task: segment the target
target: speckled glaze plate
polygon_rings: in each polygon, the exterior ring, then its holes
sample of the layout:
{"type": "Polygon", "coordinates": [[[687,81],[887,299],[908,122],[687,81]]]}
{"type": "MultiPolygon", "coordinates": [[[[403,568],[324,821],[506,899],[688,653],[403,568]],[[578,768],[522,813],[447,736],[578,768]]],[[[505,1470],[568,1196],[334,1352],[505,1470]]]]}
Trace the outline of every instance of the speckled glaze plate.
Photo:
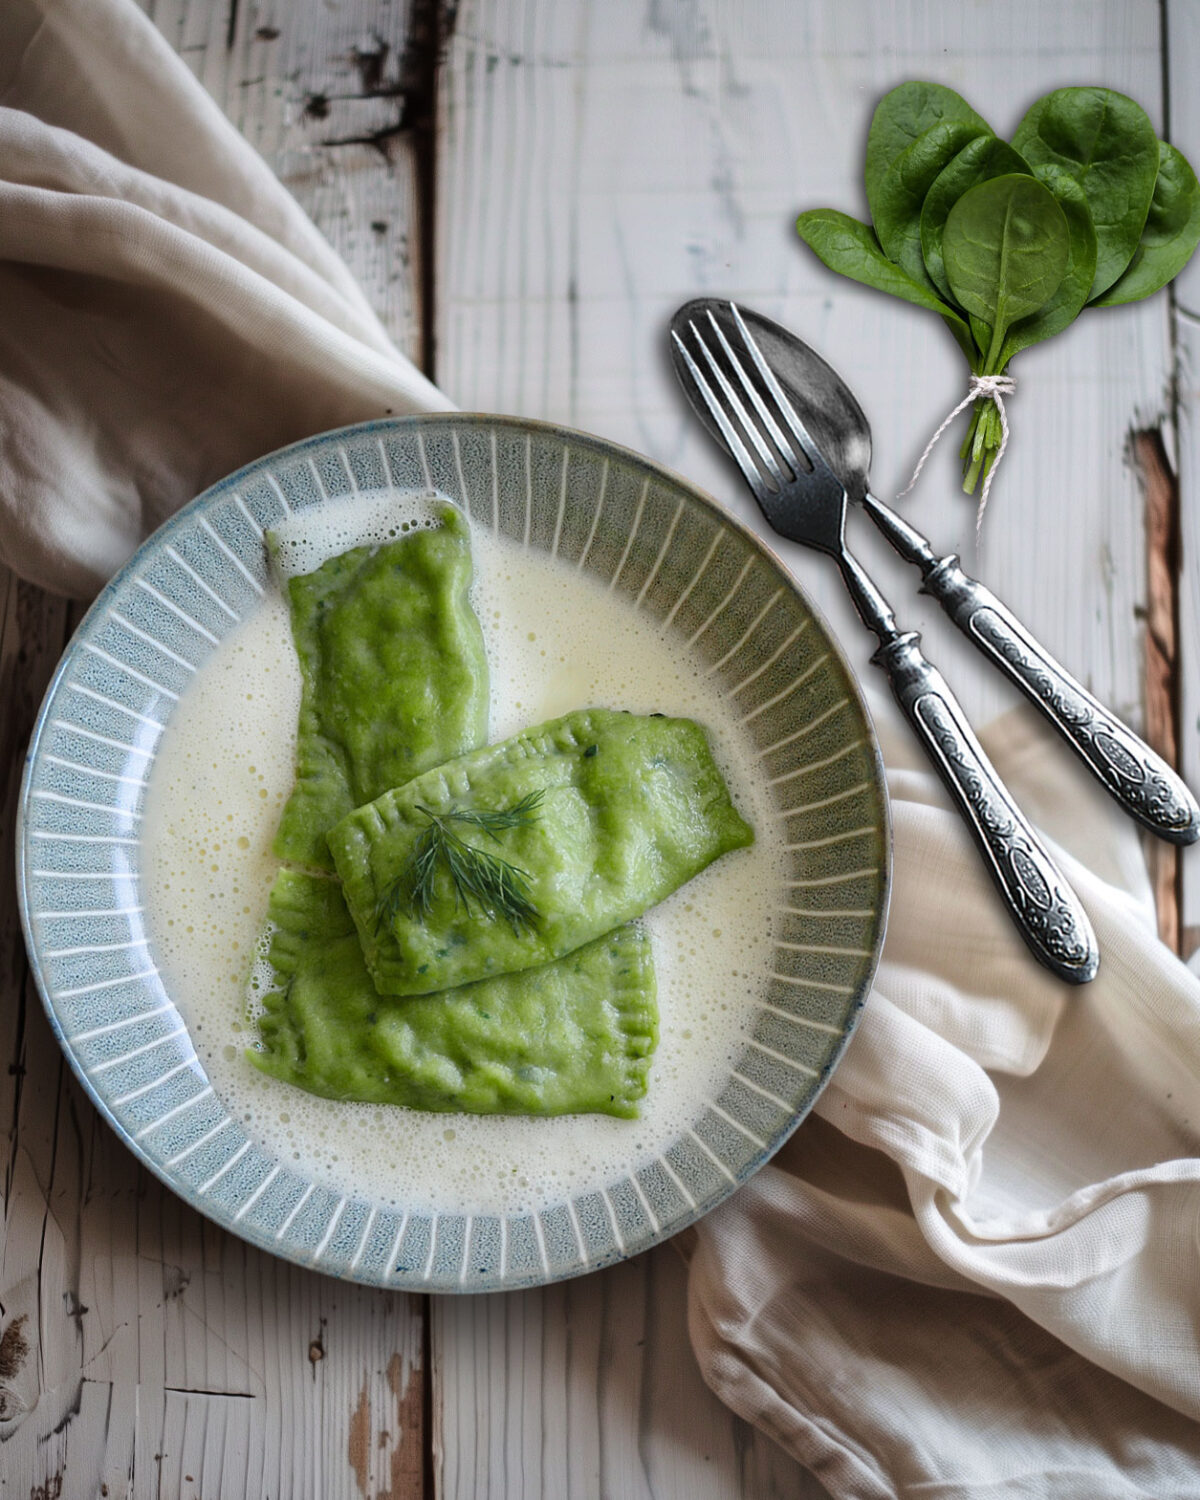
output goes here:
{"type": "Polygon", "coordinates": [[[518,419],[443,414],[367,424],[313,438],[256,462],[206,491],[152,536],[96,600],[63,658],[37,720],[23,784],[17,858],[22,919],[34,974],[54,1030],[88,1094],[132,1151],[188,1203],[256,1245],[327,1273],[385,1287],[455,1292],[509,1290],[582,1273],[647,1249],[711,1210],[772,1155],[811,1107],[846,1045],[872,979],[882,941],[891,868],[887,804],[877,741],[851,671],[824,624],[788,573],[761,541],[699,491],[641,457],[590,436],[518,419]],[[187,684],[228,632],[257,609],[270,587],[263,529],[334,498],[391,485],[404,490],[434,487],[464,506],[474,522],[597,576],[701,657],[739,707],[742,730],[788,833],[788,882],[762,896],[775,938],[771,969],[740,1058],[716,1097],[697,1101],[695,1119],[656,1162],[539,1213],[506,1215],[408,1212],[332,1191],[252,1141],[212,1088],[156,964],[154,935],[145,924],[139,824],[152,763],[187,684]]]}

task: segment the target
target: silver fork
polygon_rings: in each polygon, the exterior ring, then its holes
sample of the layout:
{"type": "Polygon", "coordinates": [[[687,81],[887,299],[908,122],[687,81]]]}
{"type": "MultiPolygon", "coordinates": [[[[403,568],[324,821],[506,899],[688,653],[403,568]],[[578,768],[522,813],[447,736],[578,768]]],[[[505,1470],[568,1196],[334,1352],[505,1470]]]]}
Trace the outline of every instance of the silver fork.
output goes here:
{"type": "Polygon", "coordinates": [[[794,408],[735,308],[733,313],[743,348],[737,351],[713,317],[704,331],[689,317],[673,320],[671,334],[695,388],[688,397],[703,400],[769,524],[781,535],[834,557],[861,619],[880,641],[871,661],[885,672],[893,693],[968,826],[1021,935],[1038,961],[1069,983],[1085,983],[1096,975],[1099,959],[1095,937],[1084,909],[989,761],[944,679],[922,654],[917,632],[900,632],[889,604],[845,545],[843,530],[848,494],[794,408]]]}

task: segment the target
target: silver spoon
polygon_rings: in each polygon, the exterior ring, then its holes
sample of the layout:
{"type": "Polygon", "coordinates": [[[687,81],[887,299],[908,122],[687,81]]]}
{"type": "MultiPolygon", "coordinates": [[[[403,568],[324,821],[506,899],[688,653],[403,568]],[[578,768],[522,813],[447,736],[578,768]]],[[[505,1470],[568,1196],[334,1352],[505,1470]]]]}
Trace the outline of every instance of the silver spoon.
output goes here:
{"type": "MultiPolygon", "coordinates": [[[[681,322],[713,319],[729,333],[739,315],[852,501],[858,502],[898,553],[922,572],[921,592],[931,595],[965,636],[1027,695],[1123,809],[1154,834],[1182,846],[1200,839],[1200,805],[1174,770],[1086,689],[1023,626],[993,593],[963,571],[955,554],[938,555],[920,532],[870,492],[868,475],[872,449],[870,426],[862,409],[844,380],[800,338],[760,315],[707,297],[687,304],[674,317],[681,322]]],[[[708,409],[697,404],[696,411],[714,438],[724,441],[708,409]]]]}

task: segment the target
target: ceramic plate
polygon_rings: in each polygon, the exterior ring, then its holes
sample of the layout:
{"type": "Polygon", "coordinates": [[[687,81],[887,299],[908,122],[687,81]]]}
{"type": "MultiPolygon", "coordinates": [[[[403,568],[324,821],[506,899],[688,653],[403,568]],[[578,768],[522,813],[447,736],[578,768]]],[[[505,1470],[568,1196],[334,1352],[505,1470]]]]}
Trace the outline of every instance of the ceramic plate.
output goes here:
{"type": "Polygon", "coordinates": [[[87,1092],[130,1149],[187,1202],[250,1242],[323,1272],[385,1287],[495,1292],[578,1274],[644,1250],[708,1212],[770,1157],[812,1106],[850,1036],[878,962],[891,868],[886,799],[878,747],[854,677],[823,622],[772,552],[708,498],[659,466],[593,437],[518,419],[439,414],[374,423],[323,435],[264,458],[208,490],[151,537],[96,601],[63,658],[36,724],[22,790],[17,879],[30,961],[53,1028],[87,1092]],[[762,896],[776,948],[737,1066],[659,1159],[542,1212],[501,1215],[406,1211],[334,1191],[251,1140],[212,1087],[156,964],[155,936],[146,926],[139,819],[155,754],[189,681],[226,634],[258,608],[270,588],[263,528],[344,495],[387,487],[440,490],[467,509],[474,523],[561,559],[604,581],[679,642],[690,644],[740,706],[741,730],[787,831],[788,884],[762,896]]]}

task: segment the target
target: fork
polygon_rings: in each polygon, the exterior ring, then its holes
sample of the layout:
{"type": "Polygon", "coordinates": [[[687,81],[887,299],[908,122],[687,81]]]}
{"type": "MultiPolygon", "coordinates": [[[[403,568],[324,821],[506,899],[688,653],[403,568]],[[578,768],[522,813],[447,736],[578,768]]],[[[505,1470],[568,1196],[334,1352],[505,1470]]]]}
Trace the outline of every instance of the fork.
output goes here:
{"type": "Polygon", "coordinates": [[[1036,959],[1063,980],[1078,984],[1094,979],[1100,961],[1096,940],[1085,910],[991,764],[942,675],[922,654],[918,632],[900,630],[889,604],[844,543],[844,523],[848,496],[735,309],[734,314],[743,349],[739,354],[713,317],[704,333],[690,317],[673,322],[670,334],[701,397],[769,524],[781,535],[834,557],[859,616],[880,642],[870,661],[884,671],[896,699],[964,819],[1020,933],[1036,959]]]}

